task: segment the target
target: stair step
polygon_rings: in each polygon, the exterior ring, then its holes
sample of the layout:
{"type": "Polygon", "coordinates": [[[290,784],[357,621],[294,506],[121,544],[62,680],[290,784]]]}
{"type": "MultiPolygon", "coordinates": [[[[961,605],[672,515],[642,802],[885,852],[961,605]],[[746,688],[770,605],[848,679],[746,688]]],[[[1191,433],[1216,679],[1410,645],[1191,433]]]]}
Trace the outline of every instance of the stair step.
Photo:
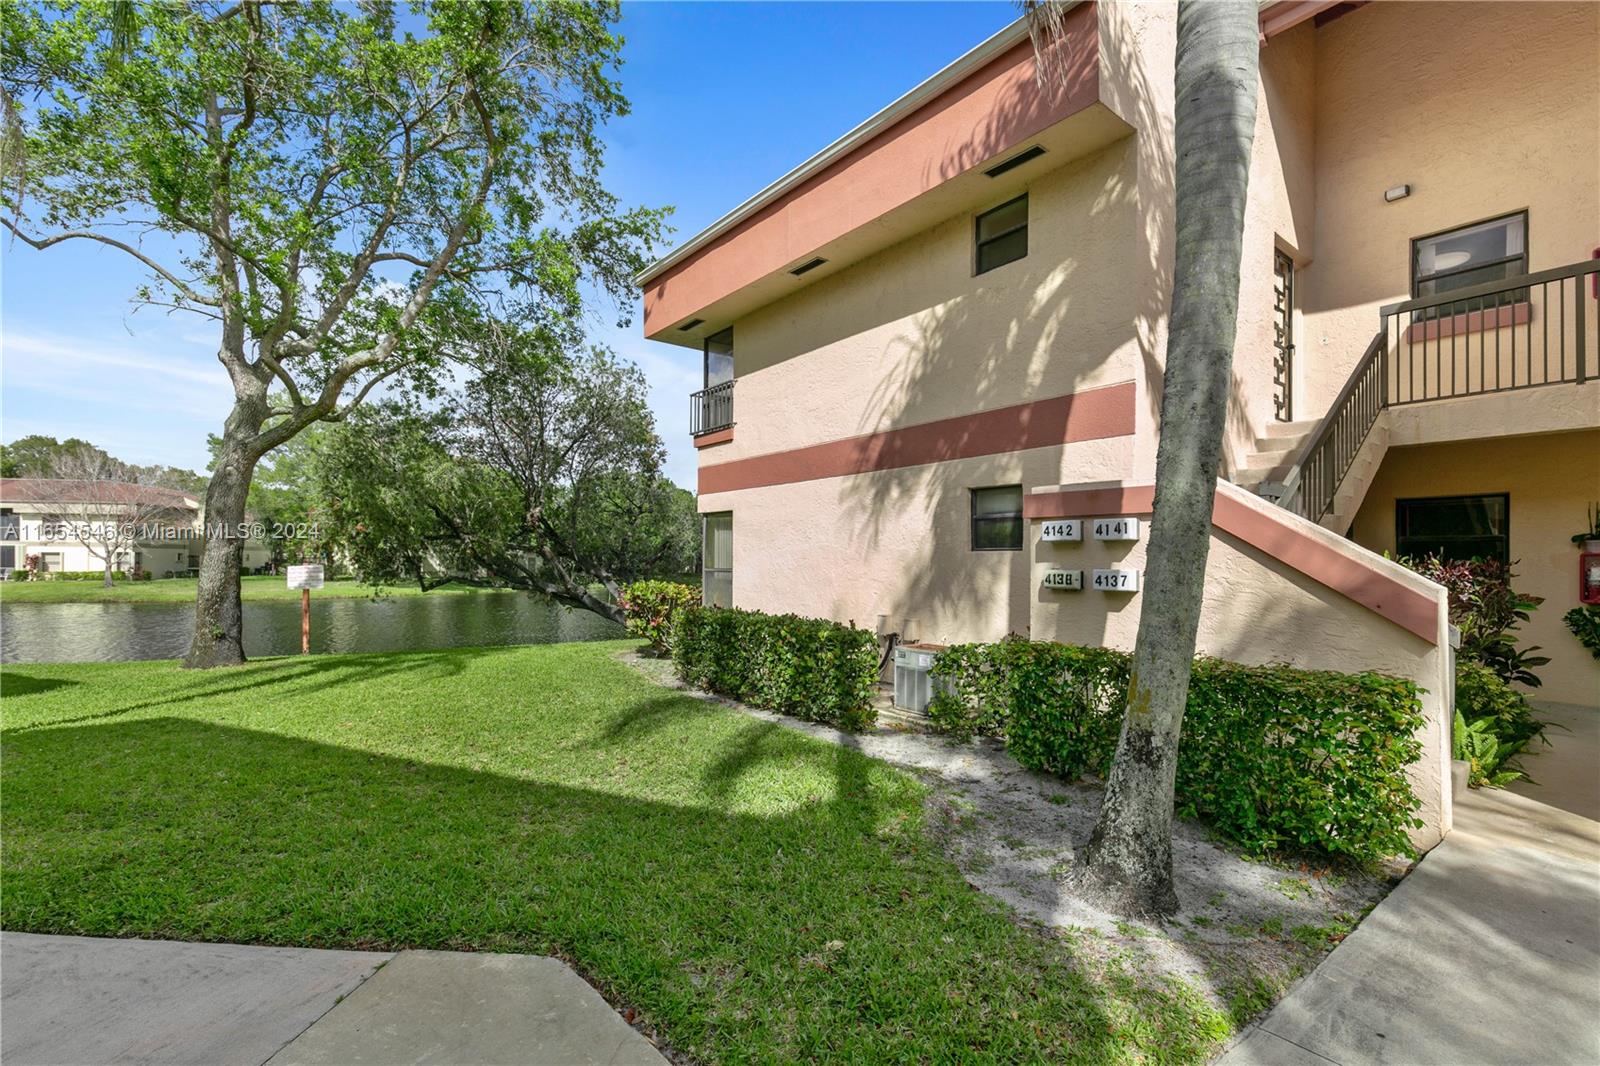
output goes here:
{"type": "Polygon", "coordinates": [[[1295,436],[1288,436],[1276,438],[1261,438],[1256,441],[1253,451],[1253,456],[1278,456],[1290,453],[1298,452],[1308,438],[1309,434],[1295,436]]]}
{"type": "Polygon", "coordinates": [[[1291,422],[1271,422],[1265,428],[1264,437],[1275,439],[1285,437],[1303,436],[1314,430],[1319,423],[1315,420],[1291,422]]]}
{"type": "Polygon", "coordinates": [[[1267,462],[1257,463],[1253,462],[1237,471],[1234,477],[1235,483],[1243,485],[1245,479],[1250,479],[1252,484],[1257,484],[1264,480],[1284,480],[1294,467],[1292,460],[1286,457],[1278,461],[1272,461],[1270,455],[1267,462]]]}

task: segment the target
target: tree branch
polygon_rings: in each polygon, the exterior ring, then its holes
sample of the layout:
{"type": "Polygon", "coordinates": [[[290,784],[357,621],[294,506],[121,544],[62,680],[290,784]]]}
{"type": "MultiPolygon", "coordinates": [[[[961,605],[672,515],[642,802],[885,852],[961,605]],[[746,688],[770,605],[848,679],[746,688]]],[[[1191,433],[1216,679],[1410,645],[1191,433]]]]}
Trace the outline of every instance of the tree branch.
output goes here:
{"type": "Polygon", "coordinates": [[[201,295],[167,269],[131,245],[102,234],[86,231],[69,231],[42,238],[33,238],[21,230],[15,221],[9,218],[0,218],[0,225],[4,225],[18,238],[37,250],[42,250],[67,240],[76,239],[86,239],[120,249],[138,260],[169,283],[187,299],[206,306],[219,307],[223,304],[220,298],[201,295]]]}

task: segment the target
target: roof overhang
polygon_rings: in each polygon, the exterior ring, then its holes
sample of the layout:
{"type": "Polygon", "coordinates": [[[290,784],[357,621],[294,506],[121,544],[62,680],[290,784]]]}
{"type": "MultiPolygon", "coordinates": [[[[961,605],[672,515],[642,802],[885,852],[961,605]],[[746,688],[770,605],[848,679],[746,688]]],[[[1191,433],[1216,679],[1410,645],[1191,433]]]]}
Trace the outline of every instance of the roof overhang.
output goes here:
{"type": "Polygon", "coordinates": [[[1094,3],[1081,1],[1067,9],[1061,68],[1066,75],[1046,89],[1040,85],[1026,19],[1018,19],[636,276],[635,281],[644,291],[646,336],[692,346],[742,313],[836,272],[839,268],[974,205],[1022,188],[1035,174],[1125,135],[1130,128],[1099,102],[1099,29],[1094,3]],[[992,180],[982,171],[1037,142],[1050,155],[992,180]],[[820,255],[829,263],[796,278],[789,271],[820,255]],[[697,317],[705,322],[689,330],[678,328],[697,317]]]}

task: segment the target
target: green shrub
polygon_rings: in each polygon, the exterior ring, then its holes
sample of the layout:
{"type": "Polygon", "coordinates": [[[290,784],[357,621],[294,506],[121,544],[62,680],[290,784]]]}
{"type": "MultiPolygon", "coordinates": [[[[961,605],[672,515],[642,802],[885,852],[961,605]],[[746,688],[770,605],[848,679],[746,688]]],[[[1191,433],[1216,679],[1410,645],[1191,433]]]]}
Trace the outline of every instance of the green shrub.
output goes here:
{"type": "Polygon", "coordinates": [[[680,679],[711,692],[760,707],[854,731],[870,726],[876,717],[873,705],[879,670],[877,639],[868,631],[828,621],[729,608],[689,607],[679,612],[672,640],[673,661],[680,679]]]}
{"type": "Polygon", "coordinates": [[[1600,605],[1585,605],[1573,608],[1563,615],[1564,623],[1579,641],[1596,659],[1600,659],[1600,605]]]}
{"type": "MultiPolygon", "coordinates": [[[[1277,666],[1252,667],[1200,658],[1194,666],[1177,767],[1176,798],[1179,814],[1202,819],[1250,852],[1303,848],[1364,861],[1411,850],[1404,830],[1422,824],[1413,815],[1419,805],[1404,771],[1422,752],[1415,734],[1423,723],[1417,689],[1411,682],[1373,674],[1350,675],[1277,666]]],[[[941,654],[932,671],[948,690],[935,698],[930,714],[938,727],[961,736],[979,732],[1002,737],[1020,764],[1072,779],[1088,774],[1106,776],[1112,764],[1126,703],[1130,655],[1112,650],[1009,639],[998,644],[957,646],[941,654]]]]}
{"type": "Polygon", "coordinates": [[[673,627],[680,612],[686,608],[698,606],[701,601],[700,589],[686,584],[666,581],[646,580],[632,583],[623,590],[618,602],[626,617],[626,627],[629,634],[648,641],[653,651],[661,655],[670,651],[673,627]]]}
{"type": "Polygon", "coordinates": [[[1518,647],[1516,636],[1518,628],[1543,601],[1542,597],[1520,594],[1510,584],[1515,576],[1510,566],[1491,559],[1459,561],[1430,556],[1419,559],[1401,558],[1399,563],[1442,585],[1447,593],[1449,622],[1460,630],[1459,659],[1481,663],[1492,668],[1503,680],[1539,688],[1542,680],[1532,671],[1549,663],[1549,657],[1532,654],[1540,650],[1539,646],[1518,647]]]}
{"type": "Polygon", "coordinates": [[[977,733],[1004,738],[1017,759],[1025,765],[1074,779],[1086,773],[1104,774],[1118,739],[1128,678],[1129,656],[1117,651],[1011,638],[997,644],[957,645],[938,655],[932,673],[944,686],[929,710],[936,726],[961,737],[977,733]],[[1071,713],[1056,713],[1059,708],[1072,708],[1071,713]]]}
{"type": "Polygon", "coordinates": [[[975,734],[1004,738],[1016,680],[1014,662],[1036,655],[1035,649],[1052,645],[1037,644],[1014,636],[995,644],[971,644],[950,646],[936,657],[932,671],[936,684],[927,712],[937,730],[966,740],[975,734]]]}
{"type": "Polygon", "coordinates": [[[1525,697],[1511,687],[1491,668],[1478,663],[1462,661],[1457,665],[1453,733],[1453,758],[1470,763],[1469,782],[1471,787],[1500,787],[1525,776],[1525,772],[1508,762],[1544,731],[1545,725],[1534,718],[1525,697]]]}
{"type": "Polygon", "coordinates": [[[1281,665],[1251,667],[1212,659],[1195,662],[1178,761],[1176,791],[1179,814],[1202,818],[1250,851],[1309,849],[1360,861],[1413,852],[1405,830],[1424,825],[1414,814],[1420,806],[1405,771],[1422,756],[1417,734],[1424,722],[1418,690],[1413,682],[1368,672],[1354,674],[1296,669],[1281,665]]]}
{"type": "MultiPolygon", "coordinates": [[[[68,581],[104,581],[104,569],[100,570],[74,571],[50,571],[46,574],[51,580],[68,581]]],[[[121,570],[114,570],[112,574],[114,580],[126,580],[126,573],[121,570]]]]}

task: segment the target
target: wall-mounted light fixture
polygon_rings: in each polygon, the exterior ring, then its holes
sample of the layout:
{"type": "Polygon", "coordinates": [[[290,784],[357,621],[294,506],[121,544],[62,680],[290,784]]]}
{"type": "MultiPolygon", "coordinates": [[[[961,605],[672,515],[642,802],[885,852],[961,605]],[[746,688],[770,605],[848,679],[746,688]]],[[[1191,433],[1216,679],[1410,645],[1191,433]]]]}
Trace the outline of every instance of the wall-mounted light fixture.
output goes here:
{"type": "Polygon", "coordinates": [[[1402,184],[1385,190],[1384,194],[1384,198],[1386,202],[1392,203],[1405,198],[1411,194],[1412,189],[1409,184],[1402,184]]]}

